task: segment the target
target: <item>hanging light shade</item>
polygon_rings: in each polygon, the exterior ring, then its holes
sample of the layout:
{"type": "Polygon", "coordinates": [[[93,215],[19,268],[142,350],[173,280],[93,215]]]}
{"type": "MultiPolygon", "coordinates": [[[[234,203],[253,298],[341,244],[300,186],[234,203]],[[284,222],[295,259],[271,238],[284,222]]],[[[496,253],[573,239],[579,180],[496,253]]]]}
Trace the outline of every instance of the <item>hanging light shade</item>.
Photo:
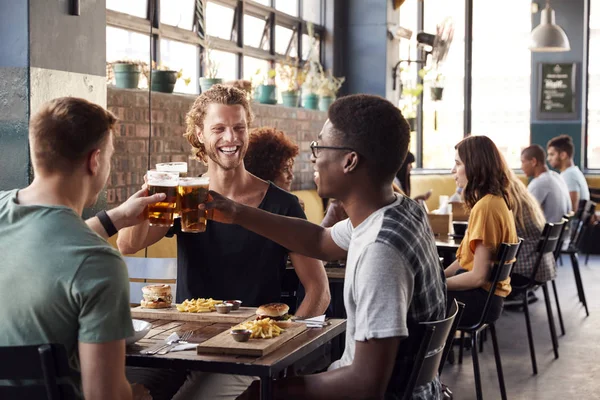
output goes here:
{"type": "Polygon", "coordinates": [[[542,52],[562,52],[570,50],[570,45],[568,37],[562,28],[555,23],[555,13],[547,0],[546,7],[541,12],[541,20],[539,25],[531,31],[529,48],[531,51],[542,52]]]}

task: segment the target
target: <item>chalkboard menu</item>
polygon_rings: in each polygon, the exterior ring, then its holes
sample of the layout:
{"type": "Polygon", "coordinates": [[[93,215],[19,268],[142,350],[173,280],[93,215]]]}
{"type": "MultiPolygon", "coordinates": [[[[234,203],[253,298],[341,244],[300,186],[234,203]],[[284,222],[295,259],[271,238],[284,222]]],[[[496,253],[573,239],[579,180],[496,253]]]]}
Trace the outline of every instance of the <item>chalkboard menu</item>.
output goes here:
{"type": "Polygon", "coordinates": [[[538,98],[538,116],[542,119],[570,119],[576,117],[576,83],[575,79],[576,69],[576,63],[540,63],[540,76],[538,98]]]}

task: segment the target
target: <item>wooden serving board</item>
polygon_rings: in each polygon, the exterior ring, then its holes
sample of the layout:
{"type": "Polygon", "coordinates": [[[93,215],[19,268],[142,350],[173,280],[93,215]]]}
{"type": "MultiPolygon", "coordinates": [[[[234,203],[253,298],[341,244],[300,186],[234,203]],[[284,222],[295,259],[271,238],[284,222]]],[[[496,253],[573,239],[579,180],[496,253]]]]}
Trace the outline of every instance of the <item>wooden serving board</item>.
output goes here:
{"type": "Polygon", "coordinates": [[[241,355],[261,357],[274,351],[285,343],[303,332],[307,329],[306,324],[296,323],[282,332],[280,336],[268,339],[250,339],[246,342],[238,342],[234,340],[230,333],[230,329],[227,330],[198,345],[197,350],[198,353],[241,355]]]}
{"type": "Polygon", "coordinates": [[[247,320],[252,317],[255,317],[256,308],[250,307],[241,307],[237,310],[233,310],[228,314],[221,314],[216,312],[204,313],[199,313],[179,312],[174,305],[170,308],[156,309],[150,309],[142,308],[139,306],[131,309],[131,313],[133,318],[157,319],[183,321],[207,321],[212,322],[237,324],[247,320]]]}

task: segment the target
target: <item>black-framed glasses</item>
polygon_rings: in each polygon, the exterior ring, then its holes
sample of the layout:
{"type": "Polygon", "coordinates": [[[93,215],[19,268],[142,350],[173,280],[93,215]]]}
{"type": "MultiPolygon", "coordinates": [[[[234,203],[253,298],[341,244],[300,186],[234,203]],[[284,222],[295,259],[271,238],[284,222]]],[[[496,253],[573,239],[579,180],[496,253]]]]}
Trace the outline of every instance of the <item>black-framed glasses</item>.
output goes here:
{"type": "Polygon", "coordinates": [[[312,141],[310,145],[311,150],[314,157],[317,158],[321,149],[343,150],[350,151],[356,151],[353,149],[348,147],[330,146],[322,146],[318,145],[318,141],[312,141]]]}

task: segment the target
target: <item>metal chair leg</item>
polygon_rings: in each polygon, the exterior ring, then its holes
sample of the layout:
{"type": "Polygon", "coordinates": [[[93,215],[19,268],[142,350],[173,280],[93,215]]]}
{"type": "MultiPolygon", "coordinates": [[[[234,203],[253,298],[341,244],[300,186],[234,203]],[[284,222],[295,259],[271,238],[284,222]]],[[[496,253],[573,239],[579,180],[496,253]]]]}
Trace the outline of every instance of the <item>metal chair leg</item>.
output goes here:
{"type": "Polygon", "coordinates": [[[464,342],[465,332],[463,331],[461,331],[460,342],[458,363],[461,364],[462,364],[463,358],[463,354],[464,342]]]}
{"type": "Polygon", "coordinates": [[[537,364],[535,351],[532,332],[531,325],[529,310],[528,305],[528,291],[525,291],[525,295],[523,299],[523,307],[527,332],[529,346],[533,373],[535,376],[538,372],[537,368],[537,364]]]}
{"type": "Polygon", "coordinates": [[[486,336],[486,330],[485,328],[480,332],[479,337],[479,352],[482,353],[484,349],[484,343],[486,336]]]}
{"type": "Polygon", "coordinates": [[[552,284],[555,301],[561,330],[561,335],[564,336],[565,334],[565,329],[561,310],[560,306],[559,301],[556,284],[555,280],[552,280],[552,284]]]}
{"type": "Polygon", "coordinates": [[[474,377],[476,389],[477,400],[483,400],[480,372],[478,354],[478,350],[477,341],[479,336],[476,330],[471,333],[471,350],[473,362],[474,377]]]}
{"type": "Polygon", "coordinates": [[[572,266],[575,277],[577,287],[580,300],[583,304],[586,312],[586,316],[589,316],[589,312],[587,303],[584,290],[580,272],[577,253],[573,253],[571,256],[572,266]]]}
{"type": "Polygon", "coordinates": [[[554,351],[555,359],[559,359],[558,346],[559,348],[556,332],[555,323],[550,302],[548,289],[546,282],[542,286],[544,295],[547,313],[550,332],[554,351]]]}
{"type": "Polygon", "coordinates": [[[493,346],[497,371],[499,384],[501,393],[501,400],[507,400],[507,396],[506,391],[504,379],[500,354],[498,344],[496,332],[495,328],[495,324],[489,324],[490,334],[491,332],[493,346]]]}
{"type": "Polygon", "coordinates": [[[585,266],[589,265],[588,264],[589,259],[590,255],[590,253],[587,253],[585,259],[585,266]]]}

